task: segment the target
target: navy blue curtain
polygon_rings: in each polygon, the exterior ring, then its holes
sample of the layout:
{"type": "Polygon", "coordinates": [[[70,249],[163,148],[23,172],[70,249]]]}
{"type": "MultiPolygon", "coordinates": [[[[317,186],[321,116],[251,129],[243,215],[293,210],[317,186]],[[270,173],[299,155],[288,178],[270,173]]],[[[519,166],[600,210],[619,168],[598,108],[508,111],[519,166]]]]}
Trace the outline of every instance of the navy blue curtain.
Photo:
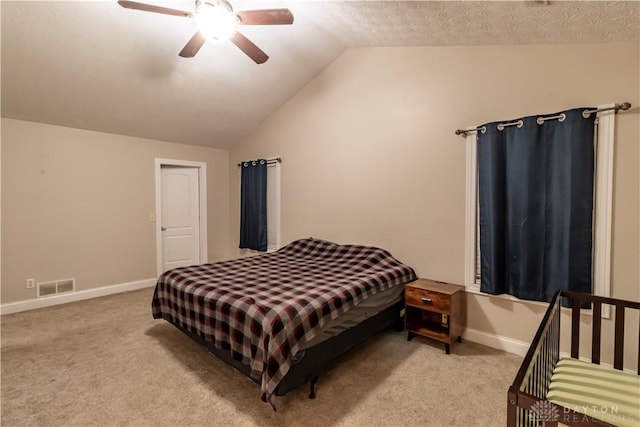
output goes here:
{"type": "Polygon", "coordinates": [[[565,115],[565,120],[552,119],[541,122],[536,121],[540,116],[525,117],[508,123],[522,121],[520,125],[506,126],[500,131],[498,122],[485,124],[486,132],[478,131],[477,143],[481,270],[481,291],[491,294],[510,294],[522,299],[540,301],[551,301],[553,294],[560,289],[592,293],[592,228],[594,185],[594,114],[585,119],[581,114],[585,107],[545,116],[565,115]]]}
{"type": "Polygon", "coordinates": [[[263,159],[259,159],[254,161],[241,162],[241,208],[240,231],[240,243],[239,247],[243,249],[251,249],[261,251],[267,251],[267,161],[263,159]]]}

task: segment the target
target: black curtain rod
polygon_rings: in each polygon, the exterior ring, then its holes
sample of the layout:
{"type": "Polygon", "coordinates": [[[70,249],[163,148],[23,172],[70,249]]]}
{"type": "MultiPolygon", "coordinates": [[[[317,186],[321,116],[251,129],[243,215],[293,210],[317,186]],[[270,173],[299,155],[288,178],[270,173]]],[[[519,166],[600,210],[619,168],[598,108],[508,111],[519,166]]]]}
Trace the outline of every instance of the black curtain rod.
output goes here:
{"type": "MultiPolygon", "coordinates": [[[[281,161],[282,161],[280,157],[274,157],[276,158],[271,158],[265,159],[267,162],[267,164],[281,163],[281,161]]],[[[260,159],[252,159],[254,160],[249,160],[243,161],[237,164],[238,167],[242,166],[242,163],[253,162],[254,162],[260,159]]]]}
{"type": "MultiPolygon", "coordinates": [[[[582,113],[583,117],[587,118],[593,113],[603,112],[604,111],[615,110],[615,114],[620,110],[628,110],[632,105],[628,102],[624,102],[620,104],[616,104],[612,107],[608,107],[600,109],[588,110],[584,110],[582,113]]],[[[464,137],[466,137],[468,133],[476,132],[483,129],[481,127],[477,128],[464,130],[462,129],[457,129],[455,132],[456,135],[461,135],[464,137]]],[[[507,126],[518,123],[516,122],[504,124],[507,126]]]]}

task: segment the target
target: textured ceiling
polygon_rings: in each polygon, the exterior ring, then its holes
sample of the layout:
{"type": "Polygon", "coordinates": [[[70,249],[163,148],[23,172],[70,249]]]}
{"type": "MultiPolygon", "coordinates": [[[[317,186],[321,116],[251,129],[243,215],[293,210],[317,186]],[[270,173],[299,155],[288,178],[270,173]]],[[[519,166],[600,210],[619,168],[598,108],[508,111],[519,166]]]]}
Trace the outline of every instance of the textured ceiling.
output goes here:
{"type": "Polygon", "coordinates": [[[484,45],[583,42],[595,42],[625,40],[638,36],[640,25],[637,2],[533,1],[336,1],[332,2],[310,2],[304,6],[304,15],[349,46],[456,45],[484,45]]]}
{"type": "MultiPolygon", "coordinates": [[[[265,64],[256,65],[230,43],[207,43],[193,59],[180,58],[177,54],[195,31],[190,19],[125,9],[114,1],[38,2],[1,2],[2,47],[2,116],[19,119],[190,144],[227,148],[246,135],[298,91],[346,49],[359,46],[405,46],[604,42],[638,39],[640,31],[640,3],[633,1],[608,2],[460,1],[252,1],[230,0],[235,10],[289,7],[296,19],[292,26],[244,27],[243,32],[271,57],[265,64]]],[[[148,0],[152,4],[193,11],[194,1],[148,0]]]]}

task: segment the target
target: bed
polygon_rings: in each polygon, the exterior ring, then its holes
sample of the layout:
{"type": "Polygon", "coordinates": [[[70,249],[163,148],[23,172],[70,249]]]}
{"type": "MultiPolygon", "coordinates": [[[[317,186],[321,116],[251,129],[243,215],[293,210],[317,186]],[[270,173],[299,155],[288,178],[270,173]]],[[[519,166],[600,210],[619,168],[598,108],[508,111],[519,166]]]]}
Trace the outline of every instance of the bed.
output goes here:
{"type": "Polygon", "coordinates": [[[514,381],[508,390],[507,426],[523,426],[553,424],[573,426],[636,426],[640,425],[640,328],[638,317],[640,310],[640,302],[629,301],[560,290],[554,297],[548,308],[514,381]],[[603,327],[601,314],[605,305],[612,307],[613,341],[613,367],[601,363],[601,347],[608,329],[603,327]],[[592,310],[590,331],[583,331],[582,338],[591,337],[582,340],[583,350],[589,350],[590,360],[580,358],[581,332],[581,315],[586,310],[592,310]],[[570,307],[570,328],[561,328],[561,308],[563,301],[570,307]],[[635,354],[636,359],[633,371],[623,369],[625,352],[635,354]],[[570,355],[563,355],[560,351],[564,331],[569,332],[570,355]]]}
{"type": "Polygon", "coordinates": [[[322,371],[337,358],[378,332],[392,325],[401,325],[404,284],[417,279],[414,270],[400,262],[384,249],[359,245],[341,245],[314,238],[296,240],[275,252],[227,261],[179,268],[165,272],[158,278],[152,302],[152,317],[166,319],[221,359],[261,385],[260,397],[275,409],[275,396],[282,395],[306,382],[310,383],[310,397],[315,397],[314,385],[322,371]]]}

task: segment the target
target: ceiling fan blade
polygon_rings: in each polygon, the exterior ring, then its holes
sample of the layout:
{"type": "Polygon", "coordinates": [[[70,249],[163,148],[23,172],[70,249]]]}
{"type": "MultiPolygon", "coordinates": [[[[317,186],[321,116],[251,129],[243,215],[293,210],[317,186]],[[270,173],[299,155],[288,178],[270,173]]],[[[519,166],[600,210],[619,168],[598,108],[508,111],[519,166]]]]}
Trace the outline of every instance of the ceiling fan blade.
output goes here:
{"type": "Polygon", "coordinates": [[[265,9],[263,10],[249,10],[236,12],[236,15],[240,18],[241,24],[246,25],[284,25],[293,24],[294,18],[289,9],[265,9]]]}
{"type": "Polygon", "coordinates": [[[235,32],[237,33],[230,39],[233,43],[256,63],[261,64],[267,61],[268,55],[252,42],[247,38],[239,32],[235,32]]]}
{"type": "Polygon", "coordinates": [[[121,7],[138,10],[158,13],[171,15],[183,17],[190,17],[193,13],[184,11],[162,7],[148,4],[131,1],[123,0],[119,0],[118,3],[121,7]]]}
{"type": "Polygon", "coordinates": [[[205,37],[202,33],[198,31],[194,35],[187,43],[179,54],[179,56],[187,58],[194,57],[206,41],[205,37]]]}

